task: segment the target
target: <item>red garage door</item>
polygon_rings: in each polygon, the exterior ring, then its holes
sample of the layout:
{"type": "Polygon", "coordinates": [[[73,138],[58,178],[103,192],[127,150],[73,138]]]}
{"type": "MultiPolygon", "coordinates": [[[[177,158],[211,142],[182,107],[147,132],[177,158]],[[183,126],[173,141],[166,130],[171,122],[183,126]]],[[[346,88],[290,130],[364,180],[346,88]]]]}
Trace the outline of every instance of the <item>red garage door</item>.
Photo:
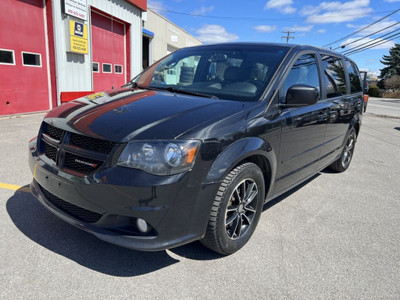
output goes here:
{"type": "Polygon", "coordinates": [[[99,91],[109,89],[113,87],[119,87],[126,83],[127,79],[126,74],[126,25],[123,23],[100,13],[92,11],[91,15],[92,31],[93,74],[93,87],[94,91],[99,91]]]}
{"type": "Polygon", "coordinates": [[[0,115],[4,115],[45,110],[49,109],[49,94],[47,60],[47,52],[43,0],[0,0],[0,115]]]}

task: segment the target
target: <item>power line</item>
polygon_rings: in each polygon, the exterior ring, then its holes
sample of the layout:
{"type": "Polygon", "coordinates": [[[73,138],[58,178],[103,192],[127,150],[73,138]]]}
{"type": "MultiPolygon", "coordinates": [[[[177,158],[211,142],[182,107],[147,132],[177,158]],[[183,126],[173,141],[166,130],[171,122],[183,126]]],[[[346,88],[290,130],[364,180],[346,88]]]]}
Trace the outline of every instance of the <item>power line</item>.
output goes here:
{"type": "Polygon", "coordinates": [[[347,54],[348,56],[351,55],[359,53],[381,45],[391,41],[394,40],[399,37],[400,33],[396,35],[397,36],[386,40],[381,41],[378,43],[377,41],[377,44],[368,46],[369,47],[365,47],[362,49],[360,49],[351,53],[347,54]]]}
{"type": "MultiPolygon", "coordinates": [[[[346,50],[342,52],[345,56],[348,52],[349,53],[363,47],[365,45],[367,45],[373,43],[375,41],[380,40],[377,42],[382,41],[382,39],[393,33],[394,33],[400,30],[400,29],[396,29],[392,31],[388,33],[387,33],[369,41],[356,46],[352,48],[346,50]]],[[[393,37],[393,35],[392,35],[387,38],[393,37]]]]}
{"type": "Polygon", "coordinates": [[[340,48],[344,48],[346,46],[350,45],[359,41],[366,38],[376,34],[385,30],[392,27],[397,25],[400,24],[400,22],[396,22],[398,23],[395,23],[382,29],[370,34],[353,41],[338,47],[337,47],[332,50],[336,50],[340,48]]]}
{"type": "Polygon", "coordinates": [[[363,47],[359,49],[353,51],[345,55],[351,55],[359,53],[370,49],[374,48],[391,41],[396,39],[396,38],[400,37],[400,33],[393,35],[393,37],[388,39],[378,41],[374,43],[363,47]]]}
{"type": "Polygon", "coordinates": [[[398,9],[391,12],[391,13],[368,25],[342,38],[325,45],[322,47],[327,47],[331,45],[346,39],[347,38],[368,28],[375,24],[376,24],[381,21],[385,19],[399,11],[400,11],[400,9],[398,9]]]}
{"type": "Polygon", "coordinates": [[[360,48],[354,50],[344,54],[346,55],[350,55],[355,54],[360,52],[365,51],[369,49],[374,48],[378,46],[386,43],[399,37],[400,36],[400,32],[390,36],[386,39],[377,41],[373,43],[360,48]]]}
{"type": "Polygon", "coordinates": [[[306,18],[295,17],[287,18],[273,18],[253,17],[244,17],[230,16],[226,16],[208,15],[191,13],[174,11],[165,9],[157,9],[149,8],[156,11],[160,11],[170,13],[194,17],[199,17],[217,19],[223,19],[244,20],[260,20],[258,21],[267,20],[271,20],[275,21],[284,20],[282,21],[291,20],[305,20],[306,18]]]}
{"type": "MultiPolygon", "coordinates": [[[[150,9],[157,12],[165,12],[175,14],[188,16],[195,17],[199,17],[217,19],[222,19],[243,20],[268,21],[268,20],[273,21],[278,21],[299,20],[305,20],[308,18],[306,17],[302,17],[278,18],[256,17],[250,17],[244,16],[246,17],[228,16],[209,15],[201,14],[191,13],[176,11],[166,9],[147,7],[150,9]]],[[[379,12],[374,12],[377,13],[386,13],[390,11],[381,11],[379,12]]],[[[352,14],[346,14],[346,16],[352,16],[352,14]]],[[[358,16],[358,14],[353,14],[354,16],[358,16]]]]}

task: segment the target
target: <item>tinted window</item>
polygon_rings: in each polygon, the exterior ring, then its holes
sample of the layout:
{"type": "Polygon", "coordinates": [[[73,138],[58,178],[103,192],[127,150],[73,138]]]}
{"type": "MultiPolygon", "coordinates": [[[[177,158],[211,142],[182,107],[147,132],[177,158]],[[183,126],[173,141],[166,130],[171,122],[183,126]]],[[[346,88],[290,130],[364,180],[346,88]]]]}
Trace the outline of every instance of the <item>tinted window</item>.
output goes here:
{"type": "Polygon", "coordinates": [[[348,60],[345,61],[345,62],[347,70],[349,74],[350,83],[351,93],[361,92],[362,90],[360,79],[360,75],[357,68],[353,63],[348,60]]]}
{"type": "Polygon", "coordinates": [[[111,73],[112,71],[112,65],[110,64],[104,64],[102,65],[103,73],[111,73]]]}
{"type": "Polygon", "coordinates": [[[283,94],[285,98],[287,91],[291,86],[300,84],[312,86],[320,90],[320,84],[319,80],[318,69],[316,60],[315,55],[311,54],[306,54],[297,59],[296,63],[293,66],[291,70],[284,83],[284,90],[283,94]]]}
{"type": "Polygon", "coordinates": [[[347,92],[346,85],[345,72],[342,61],[340,58],[329,56],[323,56],[322,58],[323,62],[325,78],[325,82],[327,93],[327,98],[337,97],[338,96],[345,95],[347,92]]]}
{"type": "Polygon", "coordinates": [[[252,45],[237,45],[233,46],[225,45],[212,46],[193,48],[186,48],[177,51],[153,65],[143,73],[135,80],[138,85],[158,89],[167,89],[172,87],[176,90],[184,92],[192,92],[214,96],[220,99],[224,99],[244,101],[254,101],[259,100],[264,90],[289,48],[252,45]]]}
{"type": "Polygon", "coordinates": [[[41,66],[41,58],[40,54],[30,53],[28,53],[22,52],[23,60],[23,65],[28,66],[41,66]]]}
{"type": "Polygon", "coordinates": [[[122,69],[122,65],[114,65],[114,72],[117,74],[121,74],[123,73],[122,69]]]}
{"type": "Polygon", "coordinates": [[[14,64],[14,52],[10,50],[0,49],[0,64],[14,64]]]}
{"type": "Polygon", "coordinates": [[[92,71],[96,73],[100,72],[99,71],[99,63],[95,62],[93,62],[92,67],[92,71]]]}

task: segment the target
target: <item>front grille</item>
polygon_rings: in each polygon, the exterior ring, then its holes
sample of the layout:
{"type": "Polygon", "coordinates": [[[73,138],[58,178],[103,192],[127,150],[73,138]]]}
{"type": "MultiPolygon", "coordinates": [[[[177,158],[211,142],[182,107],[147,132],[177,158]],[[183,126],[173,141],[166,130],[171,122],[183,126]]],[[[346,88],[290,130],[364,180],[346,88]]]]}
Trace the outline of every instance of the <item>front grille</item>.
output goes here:
{"type": "Polygon", "coordinates": [[[75,146],[93,151],[102,153],[107,154],[109,154],[113,148],[115,144],[115,143],[107,141],[89,137],[84,136],[72,133],[71,134],[70,139],[70,143],[75,146]]]}
{"type": "Polygon", "coordinates": [[[46,200],[64,212],[73,217],[87,223],[94,223],[98,221],[102,216],[102,214],[97,213],[80,207],[65,201],[59,198],[40,186],[41,190],[46,198],[46,200]]]}
{"type": "Polygon", "coordinates": [[[70,169],[79,171],[84,173],[88,173],[92,172],[101,166],[103,162],[85,157],[80,156],[67,152],[66,152],[65,156],[64,165],[65,167],[70,169]]]}
{"type": "Polygon", "coordinates": [[[39,147],[40,154],[44,154],[47,158],[57,163],[60,168],[64,168],[84,174],[89,174],[93,172],[103,165],[106,160],[108,155],[112,152],[116,144],[116,143],[86,136],[74,133],[57,128],[47,123],[43,123],[42,130],[43,134],[41,138],[41,143],[39,147]]]}
{"type": "Polygon", "coordinates": [[[55,162],[56,162],[57,148],[53,146],[48,143],[44,142],[45,155],[49,158],[55,162]]]}
{"type": "Polygon", "coordinates": [[[56,140],[59,141],[63,138],[62,137],[64,131],[60,129],[55,127],[48,124],[47,125],[44,133],[46,133],[51,137],[56,140]]]}

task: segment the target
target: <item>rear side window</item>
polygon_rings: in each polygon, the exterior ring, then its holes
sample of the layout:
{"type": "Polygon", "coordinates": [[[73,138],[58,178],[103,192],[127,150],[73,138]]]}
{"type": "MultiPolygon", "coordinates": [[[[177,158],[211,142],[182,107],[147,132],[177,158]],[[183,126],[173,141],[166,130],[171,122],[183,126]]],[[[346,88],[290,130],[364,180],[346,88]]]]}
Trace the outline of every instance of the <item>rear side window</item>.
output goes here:
{"type": "Polygon", "coordinates": [[[320,91],[320,85],[317,65],[316,58],[314,54],[306,54],[298,58],[296,62],[293,66],[283,85],[284,89],[283,94],[285,98],[287,91],[291,86],[300,84],[312,86],[316,88],[320,91]]]}
{"type": "Polygon", "coordinates": [[[345,60],[346,67],[348,71],[349,75],[350,83],[351,93],[361,92],[362,90],[361,84],[359,71],[358,70],[354,63],[350,62],[349,60],[345,60]]]}
{"type": "Polygon", "coordinates": [[[327,92],[327,98],[331,98],[347,94],[345,70],[341,59],[336,57],[328,56],[324,55],[322,58],[324,68],[325,80],[325,84],[327,92]]]}

